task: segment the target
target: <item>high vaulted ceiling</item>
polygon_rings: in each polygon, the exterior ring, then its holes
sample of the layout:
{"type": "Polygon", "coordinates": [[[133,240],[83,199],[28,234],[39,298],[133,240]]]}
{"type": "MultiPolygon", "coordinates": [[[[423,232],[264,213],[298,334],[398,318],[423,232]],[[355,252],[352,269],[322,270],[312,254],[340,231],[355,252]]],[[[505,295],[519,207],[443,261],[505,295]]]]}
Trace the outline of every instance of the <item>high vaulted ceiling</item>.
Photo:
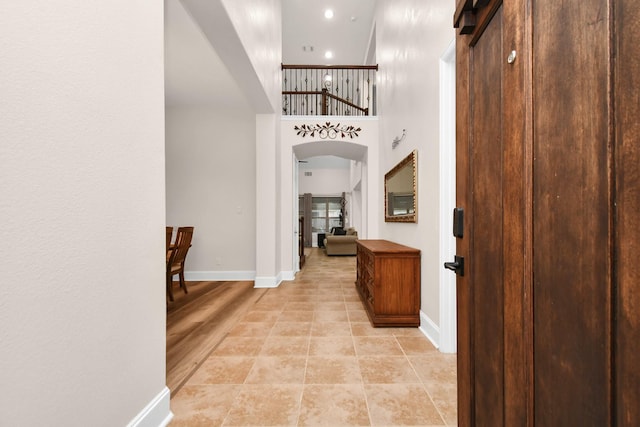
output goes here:
{"type": "MultiPolygon", "coordinates": [[[[372,34],[374,12],[376,0],[282,0],[283,54],[282,62],[286,64],[330,65],[360,65],[365,63],[365,57],[372,34]],[[326,9],[333,9],[333,19],[325,19],[324,14],[326,9]],[[324,59],[325,50],[330,50],[335,54],[332,59],[324,59]]],[[[179,0],[165,0],[165,100],[167,106],[187,105],[220,106],[227,108],[247,108],[247,102],[240,93],[240,89],[201,30],[179,0]]]]}
{"type": "Polygon", "coordinates": [[[283,64],[344,65],[360,65],[365,64],[365,56],[371,38],[376,0],[282,0],[283,54],[283,64]],[[324,14],[327,9],[332,9],[334,18],[329,19],[325,18],[324,14]],[[326,51],[331,51],[334,55],[332,59],[326,59],[324,55],[326,51]]]}

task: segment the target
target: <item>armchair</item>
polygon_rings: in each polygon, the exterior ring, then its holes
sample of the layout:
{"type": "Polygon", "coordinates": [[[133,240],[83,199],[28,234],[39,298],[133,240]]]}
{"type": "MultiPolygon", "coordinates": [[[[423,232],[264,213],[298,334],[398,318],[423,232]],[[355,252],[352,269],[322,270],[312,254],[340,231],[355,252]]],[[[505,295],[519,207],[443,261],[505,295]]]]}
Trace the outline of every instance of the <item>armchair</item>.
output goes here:
{"type": "Polygon", "coordinates": [[[325,249],[327,255],[357,255],[357,247],[356,242],[358,238],[357,231],[353,228],[348,228],[345,235],[332,234],[328,234],[324,241],[325,249]]]}

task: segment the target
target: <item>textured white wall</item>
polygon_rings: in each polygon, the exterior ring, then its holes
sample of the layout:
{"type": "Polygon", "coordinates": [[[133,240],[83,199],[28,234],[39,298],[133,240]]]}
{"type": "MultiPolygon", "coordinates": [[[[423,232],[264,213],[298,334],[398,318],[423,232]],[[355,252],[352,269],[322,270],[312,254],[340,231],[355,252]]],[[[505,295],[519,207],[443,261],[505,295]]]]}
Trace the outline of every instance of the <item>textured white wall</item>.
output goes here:
{"type": "Polygon", "coordinates": [[[378,74],[378,113],[380,117],[380,165],[383,175],[414,149],[418,150],[418,224],[382,223],[381,232],[383,238],[417,248],[422,251],[422,299],[421,310],[437,324],[439,320],[439,290],[438,285],[439,271],[442,267],[439,262],[439,59],[455,35],[452,22],[455,3],[450,0],[435,0],[427,2],[420,0],[378,0],[376,16],[376,55],[380,70],[378,74]],[[402,135],[402,129],[407,129],[406,137],[395,150],[390,147],[394,137],[402,135]]]}
{"type": "Polygon", "coordinates": [[[256,219],[255,124],[255,114],[246,106],[238,110],[226,110],[222,108],[170,107],[166,108],[166,170],[167,224],[175,227],[191,225],[195,227],[193,242],[186,261],[186,271],[191,272],[230,271],[255,271],[256,219]]]}
{"type": "MultiPolygon", "coordinates": [[[[163,1],[132,2],[123,0],[46,2],[26,0],[6,3],[0,15],[0,219],[4,284],[0,288],[0,424],[10,426],[58,425],[99,426],[126,425],[165,390],[165,356],[164,223],[163,1]]],[[[161,418],[169,416],[168,402],[161,418]]]]}
{"type": "Polygon", "coordinates": [[[299,194],[309,193],[320,196],[325,195],[341,195],[341,192],[350,192],[350,169],[329,169],[316,168],[312,169],[300,169],[298,174],[299,194]],[[305,176],[305,172],[311,172],[313,176],[305,176]]]}
{"type": "Polygon", "coordinates": [[[282,48],[281,0],[221,0],[242,43],[244,50],[248,56],[274,110],[278,115],[281,111],[281,98],[282,82],[281,78],[282,48]]]}
{"type": "Polygon", "coordinates": [[[253,69],[269,101],[272,111],[257,108],[256,127],[256,170],[259,177],[256,184],[257,199],[256,250],[256,286],[275,286],[283,276],[282,271],[292,271],[291,262],[293,249],[288,241],[284,242],[282,238],[285,226],[289,231],[293,219],[291,211],[282,209],[283,198],[290,199],[290,191],[283,193],[280,188],[290,186],[292,181],[291,177],[284,177],[277,173],[283,161],[279,143],[280,138],[278,122],[281,112],[281,79],[282,45],[281,0],[248,0],[240,2],[235,0],[221,0],[253,69]]]}

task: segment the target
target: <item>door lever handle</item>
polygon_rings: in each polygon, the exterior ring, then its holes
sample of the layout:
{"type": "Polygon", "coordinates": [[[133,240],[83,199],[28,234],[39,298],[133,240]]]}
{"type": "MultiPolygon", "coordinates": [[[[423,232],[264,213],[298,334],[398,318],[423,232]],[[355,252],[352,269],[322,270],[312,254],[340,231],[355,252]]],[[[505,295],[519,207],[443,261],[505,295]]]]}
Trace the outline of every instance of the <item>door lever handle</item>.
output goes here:
{"type": "Polygon", "coordinates": [[[455,258],[454,262],[445,262],[444,264],[444,268],[454,271],[457,275],[462,276],[464,276],[464,257],[461,257],[456,255],[455,258]]]}

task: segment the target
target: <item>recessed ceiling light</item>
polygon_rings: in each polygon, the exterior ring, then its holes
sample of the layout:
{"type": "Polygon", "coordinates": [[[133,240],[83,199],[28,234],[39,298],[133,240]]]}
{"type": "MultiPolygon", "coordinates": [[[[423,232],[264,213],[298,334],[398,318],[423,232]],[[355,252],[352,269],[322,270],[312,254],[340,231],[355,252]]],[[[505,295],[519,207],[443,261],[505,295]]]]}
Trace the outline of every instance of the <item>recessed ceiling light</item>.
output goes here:
{"type": "Polygon", "coordinates": [[[327,9],[326,11],[325,9],[324,15],[326,19],[332,19],[334,15],[334,13],[332,9],[327,9]]]}
{"type": "Polygon", "coordinates": [[[326,51],[324,56],[325,56],[326,59],[330,59],[334,56],[333,55],[332,51],[326,51]]]}

